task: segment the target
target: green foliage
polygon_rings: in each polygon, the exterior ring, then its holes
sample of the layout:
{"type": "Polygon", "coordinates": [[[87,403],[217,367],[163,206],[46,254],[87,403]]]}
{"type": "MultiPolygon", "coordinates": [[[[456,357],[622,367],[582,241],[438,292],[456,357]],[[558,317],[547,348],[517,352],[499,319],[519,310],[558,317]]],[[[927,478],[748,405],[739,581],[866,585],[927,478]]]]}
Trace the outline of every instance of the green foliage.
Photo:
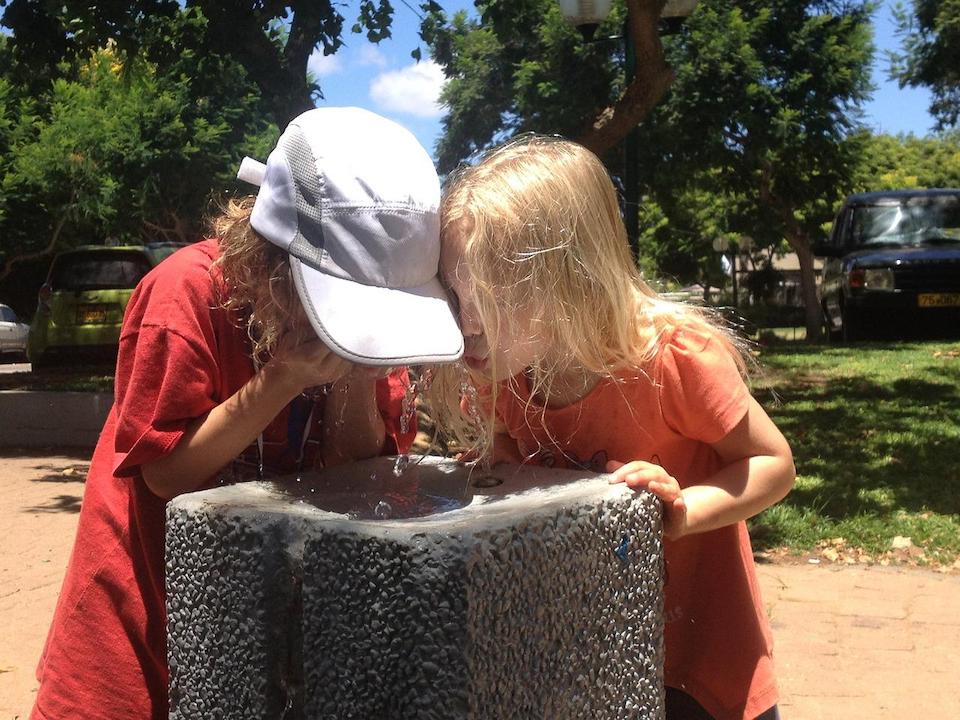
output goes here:
{"type": "Polygon", "coordinates": [[[938,136],[927,137],[879,135],[865,138],[865,150],[858,166],[857,189],[862,191],[919,188],[960,187],[960,131],[951,131],[938,136]]]}
{"type": "MultiPolygon", "coordinates": [[[[640,128],[640,174],[645,196],[640,209],[642,266],[687,281],[720,282],[719,262],[710,242],[719,235],[750,234],[758,245],[777,246],[785,236],[804,247],[832,217],[836,203],[854,187],[854,169],[861,150],[860,106],[870,92],[869,75],[872,53],[869,3],[838,0],[787,0],[735,2],[731,0],[702,0],[679,34],[666,39],[667,58],[678,75],[667,97],[640,128]]],[[[443,98],[450,108],[438,148],[440,166],[445,171],[482,149],[517,132],[530,130],[576,137],[619,97],[624,85],[622,40],[585,44],[549,0],[477,0],[480,21],[440,16],[425,25],[424,36],[449,79],[443,98]]],[[[611,18],[596,33],[599,38],[619,33],[625,16],[624,3],[616,3],[611,18]]],[[[607,158],[616,175],[623,171],[619,160],[607,158]]]]}
{"type": "Polygon", "coordinates": [[[890,53],[891,76],[899,80],[901,86],[928,86],[934,94],[929,111],[937,118],[940,129],[957,125],[960,120],[960,0],[913,0],[910,12],[899,4],[896,13],[899,29],[903,39],[901,53],[890,53]]]}
{"type": "MultiPolygon", "coordinates": [[[[449,80],[440,99],[450,108],[443,121],[444,132],[436,148],[440,172],[448,172],[462,160],[514,133],[532,131],[576,137],[619,95],[622,83],[622,42],[609,40],[585,45],[576,30],[565,21],[555,0],[476,0],[480,20],[469,20],[463,12],[449,19],[440,11],[428,16],[423,26],[423,37],[449,80]]],[[[597,32],[600,37],[618,32],[623,16],[620,10],[597,32]]]]}
{"type": "Polygon", "coordinates": [[[708,244],[718,231],[749,234],[760,244],[771,245],[790,235],[814,236],[823,222],[831,218],[836,201],[852,187],[852,172],[863,138],[858,132],[861,104],[868,94],[871,51],[868,6],[809,1],[781,0],[777,2],[703,2],[667,50],[678,76],[667,98],[643,128],[643,175],[657,198],[676,209],[670,213],[708,244]],[[697,212],[707,195],[715,198],[710,213],[697,212]]]}
{"type": "MultiPolygon", "coordinates": [[[[89,51],[109,46],[123,59],[143,57],[158,65],[161,72],[181,53],[227,58],[239,64],[256,86],[278,125],[283,126],[292,116],[312,107],[312,97],[321,92],[307,77],[307,62],[316,48],[328,56],[342,47],[345,18],[340,11],[344,4],[325,0],[253,0],[225,3],[214,0],[137,0],[133,2],[90,3],[85,0],[0,0],[4,25],[13,31],[12,50],[19,66],[27,70],[17,81],[23,83],[37,77],[34,91],[59,74],[56,69],[63,60],[82,59],[89,51]],[[183,15],[203,20],[184,31],[183,15]]],[[[353,32],[364,32],[372,43],[389,37],[394,9],[389,0],[362,0],[353,32]]]]}
{"type": "Polygon", "coordinates": [[[163,74],[143,59],[129,58],[122,64],[113,50],[100,50],[75,68],[75,79],[55,79],[44,103],[50,114],[37,115],[30,100],[16,99],[9,82],[0,79],[0,146],[6,150],[0,163],[0,233],[5,259],[79,244],[111,241],[134,242],[152,239],[195,240],[210,195],[233,187],[232,176],[243,154],[262,154],[275,138],[278,130],[263,119],[257,92],[236,63],[214,56],[181,55],[163,74]]]}

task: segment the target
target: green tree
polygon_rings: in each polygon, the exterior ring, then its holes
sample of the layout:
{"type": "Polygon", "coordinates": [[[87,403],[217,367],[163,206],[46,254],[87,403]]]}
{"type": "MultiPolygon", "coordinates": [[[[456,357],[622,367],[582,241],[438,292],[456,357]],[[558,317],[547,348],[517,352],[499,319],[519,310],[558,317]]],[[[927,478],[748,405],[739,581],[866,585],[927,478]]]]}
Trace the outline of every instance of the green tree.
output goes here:
{"type": "MultiPolygon", "coordinates": [[[[328,55],[337,51],[343,44],[345,18],[340,9],[344,4],[328,0],[253,0],[226,2],[218,0],[144,0],[91,3],[86,0],[0,0],[4,11],[2,23],[13,31],[13,51],[23,66],[49,75],[60,60],[110,44],[124,57],[144,56],[164,69],[165,63],[183,52],[231,58],[239,64],[255,84],[278,125],[283,126],[293,116],[313,106],[313,97],[320,91],[308,77],[307,66],[310,55],[318,48],[328,55]],[[185,34],[178,20],[182,12],[204,21],[185,34]]],[[[373,43],[389,36],[394,8],[388,0],[362,0],[351,32],[364,34],[373,43]]],[[[425,10],[439,10],[435,3],[426,2],[425,10]]]]}
{"type": "Polygon", "coordinates": [[[18,262],[81,243],[157,240],[195,240],[211,193],[233,188],[233,175],[243,154],[261,155],[271,146],[278,129],[263,119],[256,90],[236,63],[221,58],[184,55],[163,74],[145,60],[130,58],[123,64],[113,50],[102,50],[78,67],[75,80],[59,79],[53,83],[47,102],[51,110],[46,118],[36,115],[30,102],[3,101],[5,82],[0,80],[0,140],[11,147],[0,167],[0,236],[5,257],[0,279],[18,262]],[[194,74],[209,79],[208,85],[191,81],[194,74]]]}
{"type": "Polygon", "coordinates": [[[901,86],[925,86],[931,89],[933,96],[929,112],[937,119],[940,129],[956,126],[960,117],[960,0],[913,0],[910,11],[898,4],[896,15],[902,39],[902,52],[890,53],[892,77],[899,80],[901,86]]]}
{"type": "Polygon", "coordinates": [[[444,133],[436,150],[441,171],[448,171],[461,160],[511,134],[531,130],[574,137],[601,156],[606,156],[653,108],[673,81],[673,73],[666,62],[658,34],[659,18],[665,0],[622,0],[597,32],[598,42],[584,43],[580,34],[564,19],[556,0],[476,0],[478,18],[469,20],[464,12],[449,19],[439,10],[427,15],[421,33],[437,62],[443,67],[449,80],[440,99],[451,109],[443,121],[444,133]],[[625,83],[623,38],[606,39],[626,29],[637,54],[636,74],[631,83],[625,83]],[[628,7],[630,21],[625,28],[628,7]]]}
{"type": "MultiPolygon", "coordinates": [[[[816,338],[821,328],[810,243],[830,219],[837,200],[851,189],[860,138],[860,106],[870,92],[869,71],[872,55],[870,4],[851,0],[702,0],[679,34],[668,39],[665,57],[653,64],[672,84],[641,126],[641,176],[659,211],[656,231],[645,231],[645,246],[676,274],[716,272],[716,257],[709,245],[717,233],[745,234],[772,246],[786,238],[800,259],[809,338],[816,338]]],[[[614,98],[624,99],[620,46],[615,43],[584,45],[547,1],[478,2],[481,20],[471,23],[461,16],[435,34],[427,34],[435,55],[450,77],[443,99],[450,107],[438,153],[443,170],[506,135],[521,131],[557,132],[580,139],[592,137],[614,98]]],[[[598,36],[614,32],[625,17],[622,3],[598,36]]]]}
{"type": "Polygon", "coordinates": [[[763,244],[774,245],[784,237],[799,258],[808,338],[819,337],[821,320],[810,244],[820,235],[822,226],[831,219],[837,201],[854,187],[856,161],[861,152],[860,105],[868,97],[872,49],[869,4],[820,0],[775,0],[771,2],[714,1],[702,4],[668,50],[668,59],[678,72],[669,96],[643,128],[644,170],[657,198],[698,188],[723,198],[727,231],[749,235],[763,244]]]}

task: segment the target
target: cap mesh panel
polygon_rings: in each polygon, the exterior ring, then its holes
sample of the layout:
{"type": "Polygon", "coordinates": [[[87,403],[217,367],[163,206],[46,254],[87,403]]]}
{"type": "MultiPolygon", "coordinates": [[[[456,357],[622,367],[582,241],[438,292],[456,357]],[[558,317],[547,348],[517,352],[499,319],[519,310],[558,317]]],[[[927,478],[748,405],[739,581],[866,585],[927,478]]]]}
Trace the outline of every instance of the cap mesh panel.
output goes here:
{"type": "Polygon", "coordinates": [[[321,179],[318,174],[318,166],[308,143],[299,128],[291,125],[283,137],[283,150],[293,175],[298,218],[298,231],[291,244],[289,252],[293,256],[314,267],[318,267],[323,259],[324,237],[322,227],[322,196],[321,179]]]}

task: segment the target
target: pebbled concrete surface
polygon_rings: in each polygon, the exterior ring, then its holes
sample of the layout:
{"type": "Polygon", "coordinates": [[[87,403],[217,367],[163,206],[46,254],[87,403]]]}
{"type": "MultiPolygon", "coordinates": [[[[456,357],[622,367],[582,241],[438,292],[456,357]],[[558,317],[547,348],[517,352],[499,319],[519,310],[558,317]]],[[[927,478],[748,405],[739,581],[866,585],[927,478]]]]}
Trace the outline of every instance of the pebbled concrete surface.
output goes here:
{"type": "Polygon", "coordinates": [[[428,461],[394,478],[391,459],[376,459],[278,487],[264,484],[226,487],[178,499],[168,508],[168,606],[170,610],[171,717],[408,718],[656,718],[662,715],[661,563],[658,503],[650,496],[567,471],[504,467],[474,476],[461,465],[428,461]]]}

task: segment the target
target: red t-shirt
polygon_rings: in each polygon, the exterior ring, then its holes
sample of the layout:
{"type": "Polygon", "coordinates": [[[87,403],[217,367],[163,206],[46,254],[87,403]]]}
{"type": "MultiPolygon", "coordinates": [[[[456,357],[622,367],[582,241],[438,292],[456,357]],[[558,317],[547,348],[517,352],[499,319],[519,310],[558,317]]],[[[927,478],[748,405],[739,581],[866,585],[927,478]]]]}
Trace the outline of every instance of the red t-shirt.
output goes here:
{"type": "MultiPolygon", "coordinates": [[[[602,380],[585,398],[567,407],[546,410],[529,401],[529,390],[523,375],[515,379],[498,390],[497,415],[523,456],[538,464],[559,467],[578,467],[603,473],[607,460],[657,462],[684,487],[701,482],[720,469],[720,459],[710,444],[723,438],[742,420],[748,408],[749,393],[731,356],[714,337],[686,330],[677,332],[664,343],[656,358],[639,372],[622,373],[618,381],[602,380]]],[[[741,523],[665,543],[665,684],[690,694],[718,720],[750,720],[774,705],[778,699],[772,660],[772,639],[758,587],[746,525],[741,523]]]]}
{"type": "MultiPolygon", "coordinates": [[[[76,540],[38,671],[40,686],[31,718],[54,720],[73,718],[113,720],[163,718],[168,716],[164,572],[165,502],[148,491],[138,468],[173,450],[188,424],[231,396],[254,375],[250,343],[236,317],[219,307],[222,282],[213,262],[219,254],[216,240],[206,240],[175,253],[144,278],[130,300],[120,340],[114,403],[95,450],[87,480],[76,540]]],[[[311,412],[301,406],[286,409],[264,432],[266,468],[278,472],[288,471],[301,454],[308,468],[316,463],[315,441],[299,439],[311,412]],[[297,436],[295,443],[284,442],[290,433],[297,436]]],[[[407,372],[399,371],[377,384],[377,400],[387,428],[386,452],[407,452],[416,430],[401,433],[399,419],[407,372]]],[[[239,462],[225,472],[229,478],[249,476],[257,461],[252,458],[246,464],[239,462]]],[[[309,435],[318,436],[322,407],[314,408],[309,435]]]]}

